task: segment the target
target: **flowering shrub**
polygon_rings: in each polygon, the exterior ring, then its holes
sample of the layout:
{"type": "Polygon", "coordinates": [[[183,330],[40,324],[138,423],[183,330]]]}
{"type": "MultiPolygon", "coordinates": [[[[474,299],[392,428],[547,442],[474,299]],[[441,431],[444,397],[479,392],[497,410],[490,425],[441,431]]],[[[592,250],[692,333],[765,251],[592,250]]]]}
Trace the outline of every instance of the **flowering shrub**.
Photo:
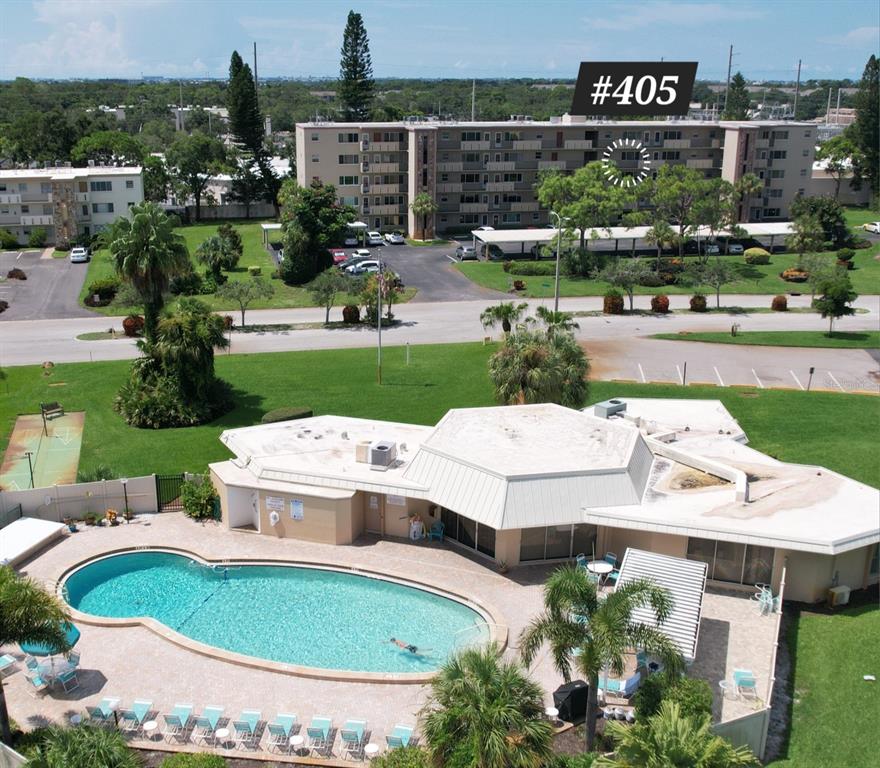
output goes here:
{"type": "Polygon", "coordinates": [[[793,267],[785,270],[780,275],[783,280],[790,282],[801,283],[806,282],[809,277],[809,273],[802,269],[793,267]]]}
{"type": "Polygon", "coordinates": [[[772,300],[771,305],[771,309],[774,311],[787,311],[787,297],[784,295],[776,295],[772,300]]]}
{"type": "Polygon", "coordinates": [[[656,295],[651,298],[651,310],[656,313],[669,313],[669,298],[665,295],[659,294],[661,295],[656,295]]]}
{"type": "Polygon", "coordinates": [[[624,309],[624,301],[623,296],[618,290],[611,290],[604,295],[603,304],[603,313],[608,314],[622,314],[624,309]]]}
{"type": "Polygon", "coordinates": [[[123,319],[122,323],[124,334],[128,337],[136,337],[142,333],[144,326],[144,317],[137,315],[130,315],[123,319]]]}
{"type": "Polygon", "coordinates": [[[703,312],[707,311],[707,303],[706,296],[702,294],[696,294],[690,298],[690,310],[694,312],[703,312]]]}

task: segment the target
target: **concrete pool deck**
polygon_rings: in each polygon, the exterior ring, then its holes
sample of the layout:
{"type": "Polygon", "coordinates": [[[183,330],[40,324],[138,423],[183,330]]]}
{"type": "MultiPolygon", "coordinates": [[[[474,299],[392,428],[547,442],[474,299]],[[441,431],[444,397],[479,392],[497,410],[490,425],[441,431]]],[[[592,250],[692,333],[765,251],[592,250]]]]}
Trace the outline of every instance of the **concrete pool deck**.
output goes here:
{"type": "MultiPolygon", "coordinates": [[[[28,694],[22,667],[4,681],[11,716],[25,728],[62,720],[107,696],[119,697],[124,706],[136,698],[152,699],[155,711],[169,712],[177,702],[193,703],[197,712],[207,705],[223,705],[227,717],[236,718],[242,709],[258,708],[266,721],[280,712],[296,713],[300,723],[308,723],[314,715],[331,716],[337,728],[348,718],[366,719],[374,742],[384,745],[384,737],[398,723],[415,725],[427,694],[425,685],[313,679],[243,666],[196,653],[171,642],[144,627],[103,627],[80,623],[82,636],[76,648],[81,654],[80,688],[67,694],[56,691],[37,700],[28,694]]],[[[520,631],[541,608],[542,582],[554,566],[541,565],[516,568],[505,576],[453,546],[364,538],[349,546],[326,545],[227,531],[214,522],[197,523],[178,513],[138,516],[131,524],[110,528],[85,528],[75,534],[66,534],[58,543],[24,563],[19,570],[53,589],[65,571],[83,561],[118,549],[171,546],[191,550],[210,560],[235,559],[309,561],[334,566],[371,570],[472,598],[476,603],[489,605],[509,630],[508,656],[515,655],[520,631]]],[[[753,712],[755,703],[719,698],[718,680],[731,679],[733,668],[750,668],[758,679],[758,697],[765,699],[776,628],[775,617],[761,616],[744,594],[714,591],[706,592],[697,656],[689,674],[707,679],[716,695],[716,717],[726,721],[753,712]]],[[[552,703],[552,692],[561,682],[545,652],[534,662],[531,673],[544,690],[547,703],[552,703]]],[[[17,646],[0,649],[22,659],[17,646]]]]}

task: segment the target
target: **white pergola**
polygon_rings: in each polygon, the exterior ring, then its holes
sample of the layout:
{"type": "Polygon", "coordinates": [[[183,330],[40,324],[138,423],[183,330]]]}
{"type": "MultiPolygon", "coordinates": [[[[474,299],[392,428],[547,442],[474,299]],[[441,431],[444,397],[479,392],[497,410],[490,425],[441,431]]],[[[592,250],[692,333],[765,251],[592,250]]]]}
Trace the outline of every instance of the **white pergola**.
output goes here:
{"type": "Polygon", "coordinates": [[[281,223],[261,223],[262,237],[262,241],[264,248],[269,246],[270,232],[280,231],[282,226],[281,223]]]}

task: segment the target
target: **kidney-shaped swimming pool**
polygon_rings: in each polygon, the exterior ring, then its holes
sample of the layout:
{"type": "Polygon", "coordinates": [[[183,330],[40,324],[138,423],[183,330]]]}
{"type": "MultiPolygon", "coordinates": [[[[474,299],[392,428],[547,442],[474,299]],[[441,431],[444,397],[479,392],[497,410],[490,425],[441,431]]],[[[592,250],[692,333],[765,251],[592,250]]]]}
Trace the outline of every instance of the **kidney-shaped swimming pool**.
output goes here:
{"type": "Polygon", "coordinates": [[[461,602],[413,586],[351,572],[303,566],[271,565],[213,565],[167,551],[139,551],[108,556],[80,567],[66,579],[63,592],[69,604],[80,612],[106,618],[152,618],[178,633],[203,644],[254,657],[301,667],[371,673],[430,673],[439,667],[456,647],[489,639],[489,627],[481,614],[461,602]]]}

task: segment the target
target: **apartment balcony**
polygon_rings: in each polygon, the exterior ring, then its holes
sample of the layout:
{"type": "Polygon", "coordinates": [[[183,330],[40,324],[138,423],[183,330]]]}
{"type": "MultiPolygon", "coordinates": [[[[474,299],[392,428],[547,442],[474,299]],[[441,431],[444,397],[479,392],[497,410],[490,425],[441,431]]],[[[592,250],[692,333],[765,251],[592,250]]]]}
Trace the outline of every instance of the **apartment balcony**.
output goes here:
{"type": "Polygon", "coordinates": [[[6,227],[10,225],[14,225],[18,226],[21,225],[21,218],[20,214],[17,213],[13,214],[0,214],[0,227],[6,227]]]}
{"type": "Polygon", "coordinates": [[[375,205],[364,211],[366,213],[379,216],[384,215],[392,215],[405,214],[407,213],[407,209],[405,205],[400,205],[397,204],[393,205],[375,205]]]}
{"type": "Polygon", "coordinates": [[[490,141],[461,141],[461,151],[475,151],[488,150],[490,147],[490,141]]]}
{"type": "Polygon", "coordinates": [[[400,163],[370,163],[370,173],[398,173],[405,172],[406,166],[401,167],[400,163]]]}
{"type": "Polygon", "coordinates": [[[770,139],[758,139],[755,143],[756,148],[768,148],[772,145],[770,139]]]}
{"type": "Polygon", "coordinates": [[[722,146],[722,141],[719,139],[712,139],[710,145],[713,148],[721,148],[722,146]]]}
{"type": "Polygon", "coordinates": [[[398,152],[406,149],[406,145],[399,142],[373,142],[370,147],[370,151],[377,152],[398,152]]]}
{"type": "Polygon", "coordinates": [[[52,215],[25,215],[21,217],[21,226],[51,226],[55,223],[52,215]]]}
{"type": "Polygon", "coordinates": [[[564,170],[566,167],[566,162],[562,160],[540,160],[537,164],[537,170],[548,170],[553,169],[564,170]]]}
{"type": "Polygon", "coordinates": [[[523,201],[521,202],[514,202],[510,204],[510,210],[514,212],[534,212],[539,210],[539,203],[536,201],[523,201]]]}
{"type": "Polygon", "coordinates": [[[374,184],[370,190],[370,194],[404,194],[406,191],[405,185],[399,184],[374,184]]]}
{"type": "Polygon", "coordinates": [[[21,195],[16,193],[0,193],[0,204],[21,204],[21,195]]]}
{"type": "Polygon", "coordinates": [[[687,160],[686,164],[688,168],[703,169],[712,168],[714,162],[712,158],[693,158],[687,160]]]}
{"type": "Polygon", "coordinates": [[[691,147],[691,139],[681,139],[679,140],[665,140],[662,145],[664,149],[685,149],[691,147]]]}
{"type": "Polygon", "coordinates": [[[462,192],[462,183],[440,183],[436,185],[437,193],[447,193],[462,192]]]}
{"type": "Polygon", "coordinates": [[[485,213],[488,209],[488,203],[462,203],[458,206],[458,210],[462,213],[485,213]]]}
{"type": "Polygon", "coordinates": [[[35,202],[49,202],[51,199],[51,192],[27,192],[20,195],[20,202],[24,203],[35,202]]]}
{"type": "Polygon", "coordinates": [[[486,164],[481,161],[465,161],[462,164],[463,166],[462,170],[467,172],[478,171],[486,171],[486,164]]]}
{"type": "Polygon", "coordinates": [[[492,192],[503,192],[514,191],[516,188],[515,182],[489,182],[486,186],[487,191],[492,192]]]}
{"type": "Polygon", "coordinates": [[[75,192],[75,202],[80,203],[89,203],[89,194],[86,192],[75,192]]]}
{"type": "Polygon", "coordinates": [[[477,182],[463,182],[461,185],[461,189],[465,191],[484,191],[486,188],[485,182],[479,181],[477,182]]]}
{"type": "Polygon", "coordinates": [[[586,149],[593,149],[593,142],[590,140],[570,139],[564,141],[564,149],[575,149],[579,150],[586,149]]]}
{"type": "Polygon", "coordinates": [[[463,162],[439,162],[438,165],[438,172],[461,172],[463,169],[463,162]]]}
{"type": "Polygon", "coordinates": [[[491,171],[511,171],[515,170],[516,163],[513,161],[500,161],[498,162],[490,162],[486,164],[486,170],[491,171]]]}
{"type": "Polygon", "coordinates": [[[517,140],[513,141],[513,149],[518,150],[531,150],[533,151],[542,149],[542,140],[538,139],[532,140],[517,140]]]}

